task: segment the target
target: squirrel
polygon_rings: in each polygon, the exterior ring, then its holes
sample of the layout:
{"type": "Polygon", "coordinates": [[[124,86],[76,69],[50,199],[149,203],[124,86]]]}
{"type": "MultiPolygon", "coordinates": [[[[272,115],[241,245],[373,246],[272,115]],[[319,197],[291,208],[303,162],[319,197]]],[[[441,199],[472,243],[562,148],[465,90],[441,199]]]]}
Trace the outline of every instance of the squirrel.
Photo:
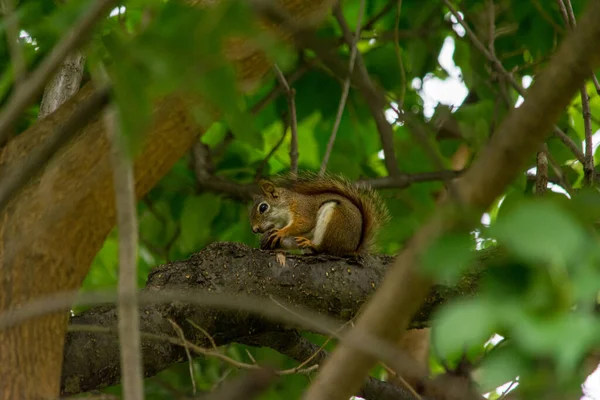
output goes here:
{"type": "Polygon", "coordinates": [[[296,248],[339,256],[360,255],[373,250],[375,236],[383,224],[390,220],[387,207],[377,192],[370,188],[360,188],[343,177],[329,174],[322,176],[308,172],[304,172],[297,175],[290,174],[277,177],[272,180],[260,180],[259,184],[262,194],[255,196],[250,215],[251,228],[254,234],[262,233],[261,248],[266,249],[284,248],[289,249],[296,248]]]}

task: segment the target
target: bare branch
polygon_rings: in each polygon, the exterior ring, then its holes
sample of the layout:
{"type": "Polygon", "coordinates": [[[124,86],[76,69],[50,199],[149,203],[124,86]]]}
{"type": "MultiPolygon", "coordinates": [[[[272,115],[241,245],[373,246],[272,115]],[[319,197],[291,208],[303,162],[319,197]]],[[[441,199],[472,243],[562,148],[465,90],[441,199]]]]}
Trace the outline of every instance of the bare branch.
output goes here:
{"type": "MultiPolygon", "coordinates": [[[[329,355],[327,351],[323,350],[324,346],[317,346],[303,337],[296,330],[287,330],[285,331],[273,331],[251,336],[240,341],[240,343],[255,347],[268,347],[277,351],[299,362],[303,360],[307,361],[311,360],[315,363],[322,364],[329,355]]],[[[390,382],[385,382],[369,377],[361,389],[357,392],[356,396],[369,400],[418,400],[418,398],[390,382]]]]}
{"type": "MultiPolygon", "coordinates": [[[[506,71],[498,58],[488,51],[485,47],[451,3],[449,0],[443,0],[445,4],[463,28],[477,50],[486,56],[498,73],[502,74],[504,77],[519,94],[525,99],[526,95],[526,91],[515,79],[513,75],[506,71]]],[[[579,161],[583,163],[585,162],[585,157],[579,146],[564,132],[563,132],[558,126],[554,126],[553,129],[554,134],[568,147],[579,161]]]]}
{"type": "MultiPolygon", "coordinates": [[[[273,155],[279,148],[284,141],[287,133],[288,121],[283,122],[283,132],[280,138],[267,155],[263,160],[257,169],[255,176],[255,181],[257,181],[263,177],[263,173],[266,166],[268,162],[273,155]]],[[[291,167],[292,173],[297,173],[297,156],[295,164],[296,168],[291,167]]],[[[290,157],[292,161],[292,166],[294,163],[294,157],[292,157],[292,150],[290,153],[290,157]]],[[[296,150],[296,156],[298,154],[296,150]]]]}
{"type": "Polygon", "coordinates": [[[186,339],[183,331],[177,323],[170,318],[169,321],[176,332],[181,342],[183,343],[188,361],[189,371],[190,375],[190,379],[192,383],[192,390],[193,394],[196,394],[197,390],[196,382],[194,374],[194,365],[193,361],[188,344],[189,343],[186,339]]]}
{"type": "Polygon", "coordinates": [[[546,154],[544,150],[538,152],[536,158],[537,162],[536,175],[536,185],[535,194],[538,196],[543,196],[547,190],[548,180],[548,160],[546,154]]]}
{"type": "Polygon", "coordinates": [[[38,67],[21,86],[10,98],[7,103],[0,112],[0,146],[7,142],[10,130],[14,122],[26,108],[42,91],[45,85],[48,80],[71,51],[83,43],[89,35],[96,23],[116,4],[116,0],[99,0],[91,3],[90,7],[85,13],[70,30],[43,60],[38,67]]]}
{"type": "Polygon", "coordinates": [[[371,179],[360,180],[356,183],[360,185],[364,184],[376,189],[388,189],[392,188],[399,189],[405,188],[414,183],[437,181],[446,181],[451,180],[461,175],[464,171],[441,170],[441,171],[426,172],[410,174],[403,174],[396,178],[392,177],[386,177],[371,179]]]}
{"type": "Polygon", "coordinates": [[[364,13],[365,4],[365,0],[361,0],[357,19],[356,32],[352,38],[344,19],[339,1],[335,6],[334,13],[344,33],[345,38],[351,37],[351,39],[348,43],[350,51],[350,58],[348,70],[348,75],[345,80],[343,85],[342,92],[334,124],[320,168],[319,175],[324,175],[329,159],[331,155],[336,136],[340,125],[347,98],[349,93],[351,78],[356,58],[358,52],[357,45],[360,35],[361,26],[364,13]]]}
{"type": "MultiPolygon", "coordinates": [[[[233,342],[245,342],[249,331],[256,335],[280,331],[283,325],[289,328],[306,326],[310,330],[338,338],[341,323],[353,319],[365,301],[382,282],[385,272],[392,264],[393,256],[374,255],[357,267],[356,260],[329,256],[288,256],[289,266],[282,268],[275,260],[275,253],[264,251],[233,243],[213,243],[188,259],[165,264],[154,269],[149,276],[146,287],[140,297],[142,304],[141,331],[170,336],[174,331],[167,318],[172,318],[184,331],[187,340],[206,349],[212,349],[233,342]],[[285,299],[293,313],[274,303],[270,298],[285,299]],[[242,295],[250,290],[255,296],[242,295]],[[216,288],[221,292],[213,296],[208,291],[215,293],[216,288]]],[[[119,342],[117,335],[91,335],[72,332],[67,335],[62,383],[77,381],[78,385],[69,385],[70,390],[85,391],[102,386],[116,384],[120,379],[119,342]],[[99,376],[98,370],[108,372],[99,376]]],[[[436,286],[411,324],[415,327],[427,326],[429,318],[439,307],[456,298],[475,295],[488,261],[502,262],[505,253],[495,247],[476,253],[475,267],[457,282],[456,286],[436,286]]],[[[183,348],[170,346],[166,343],[151,343],[143,338],[143,360],[147,374],[152,375],[186,357],[183,348]]],[[[71,319],[71,324],[99,325],[112,328],[116,334],[117,314],[114,307],[101,306],[89,309],[71,319]]],[[[54,300],[40,299],[35,306],[26,304],[19,310],[15,310],[12,321],[6,314],[0,316],[0,329],[7,326],[7,322],[17,323],[24,318],[31,318],[55,306],[54,300]]],[[[93,299],[101,305],[116,300],[114,295],[93,295],[89,293],[80,295],[80,301],[93,299]]],[[[394,363],[390,366],[401,375],[405,376],[405,369],[411,370],[411,364],[394,363]]],[[[302,363],[315,352],[300,354],[298,362],[302,363]]],[[[70,297],[64,299],[64,308],[68,309],[74,300],[70,297]]],[[[263,345],[279,350],[271,341],[261,341],[263,345]]],[[[322,360],[320,352],[312,361],[321,365],[322,360]]]]}
{"type": "Polygon", "coordinates": [[[591,113],[587,89],[584,83],[580,89],[583,113],[582,114],[584,124],[585,146],[584,175],[584,181],[587,186],[593,186],[595,183],[595,172],[593,138],[593,134],[591,124],[591,113]]]}
{"type": "Polygon", "coordinates": [[[285,77],[277,65],[275,65],[274,67],[278,79],[280,83],[285,89],[287,96],[289,119],[289,125],[291,129],[290,161],[290,169],[292,174],[297,174],[298,170],[298,159],[299,155],[298,150],[298,141],[297,122],[295,102],[295,90],[290,87],[285,77]]]}
{"type": "Polygon", "coordinates": [[[573,196],[573,189],[571,185],[557,161],[555,160],[546,144],[544,144],[543,148],[547,159],[549,163],[557,177],[558,181],[552,183],[558,183],[569,195],[573,196]]]}
{"type": "MultiPolygon", "coordinates": [[[[587,186],[591,186],[595,184],[595,169],[593,153],[593,143],[591,123],[591,115],[588,92],[585,81],[580,88],[580,92],[582,107],[582,115],[584,124],[585,150],[585,158],[583,163],[584,175],[584,182],[587,186]]],[[[570,0],[557,0],[562,15],[566,25],[571,32],[576,26],[576,20],[570,0]]],[[[595,76],[592,72],[592,76],[595,80],[595,76]]]]}
{"type": "Polygon", "coordinates": [[[592,80],[595,87],[595,89],[598,95],[600,96],[600,81],[599,83],[598,79],[594,73],[592,73],[592,80]]]}
{"type": "Polygon", "coordinates": [[[34,149],[28,157],[21,160],[18,165],[13,165],[10,171],[4,171],[8,174],[0,181],[0,210],[3,210],[9,202],[22,187],[42,169],[58,150],[75,137],[88,122],[94,116],[106,105],[109,99],[109,89],[105,87],[98,90],[82,103],[73,114],[53,135],[46,139],[44,143],[34,149]]]}
{"type": "MultiPolygon", "coordinates": [[[[486,209],[526,165],[527,160],[542,144],[550,129],[568,105],[572,97],[593,68],[600,66],[600,26],[597,22],[600,17],[600,2],[590,2],[578,28],[564,40],[547,68],[538,75],[522,105],[511,110],[496,132],[465,174],[452,185],[453,196],[446,196],[442,203],[443,207],[419,230],[397,258],[393,267],[389,269],[380,287],[361,312],[354,327],[347,336],[363,336],[366,331],[388,340],[398,340],[434,283],[433,277],[421,271],[419,259],[435,239],[449,229],[456,229],[460,225],[463,230],[475,223],[480,211],[486,209]],[[477,212],[455,212],[467,208],[477,212]]],[[[376,358],[341,343],[323,366],[306,394],[311,400],[347,400],[362,383],[371,367],[377,362],[376,358]]]]}
{"type": "MultiPolygon", "coordinates": [[[[357,50],[356,55],[355,66],[358,74],[360,83],[358,86],[361,91],[372,114],[378,129],[383,148],[385,165],[389,175],[396,177],[400,175],[400,171],[398,167],[395,153],[393,140],[394,134],[392,127],[385,117],[384,110],[387,106],[387,102],[384,96],[380,94],[370,78],[361,54],[357,50]]],[[[344,18],[339,3],[334,8],[334,15],[343,32],[346,43],[351,47],[354,39],[347,23],[344,18]]],[[[352,80],[353,75],[353,71],[349,71],[348,75],[352,80]]],[[[323,55],[319,54],[320,58],[323,55]]]]}
{"type": "Polygon", "coordinates": [[[142,400],[144,396],[142,377],[141,347],[139,331],[140,319],[137,299],[133,296],[137,291],[137,245],[138,235],[135,191],[132,159],[119,128],[118,112],[116,106],[109,106],[104,117],[107,134],[111,141],[111,154],[113,169],[114,188],[117,214],[117,224],[119,235],[119,278],[118,282],[119,302],[119,336],[121,347],[122,378],[124,398],[132,400],[142,400]]]}
{"type": "MultiPolygon", "coordinates": [[[[281,94],[287,91],[284,85],[280,85],[275,87],[266,95],[254,105],[251,109],[251,114],[256,115],[267,105],[281,94]]],[[[286,78],[286,84],[291,85],[299,79],[315,65],[317,59],[312,59],[302,64],[298,69],[293,72],[286,78]]]]}
{"type": "MultiPolygon", "coordinates": [[[[352,83],[356,85],[363,95],[376,124],[383,147],[385,164],[389,174],[395,177],[401,175],[396,159],[393,140],[394,133],[392,127],[385,117],[384,110],[389,106],[384,93],[374,85],[369,75],[359,51],[356,53],[355,70],[351,75],[352,83]]],[[[342,63],[332,47],[323,45],[322,41],[316,38],[313,31],[298,24],[291,15],[272,2],[265,2],[254,0],[251,3],[257,13],[262,17],[274,23],[291,35],[297,46],[312,49],[322,61],[338,76],[348,76],[347,63],[342,63]]],[[[344,18],[337,20],[346,27],[343,31],[349,35],[344,37],[346,43],[352,43],[352,36],[344,18]]]]}
{"type": "Polygon", "coordinates": [[[362,28],[363,31],[367,31],[372,29],[373,25],[390,11],[393,7],[396,2],[396,0],[389,0],[387,4],[377,13],[372,16],[369,20],[367,20],[362,28]]]}
{"type": "Polygon", "coordinates": [[[399,43],[399,26],[402,4],[402,0],[397,0],[397,9],[395,22],[394,29],[394,47],[400,70],[401,76],[401,86],[400,93],[397,99],[398,108],[403,109],[407,83],[406,80],[406,74],[403,60],[401,55],[401,51],[399,43]]]}

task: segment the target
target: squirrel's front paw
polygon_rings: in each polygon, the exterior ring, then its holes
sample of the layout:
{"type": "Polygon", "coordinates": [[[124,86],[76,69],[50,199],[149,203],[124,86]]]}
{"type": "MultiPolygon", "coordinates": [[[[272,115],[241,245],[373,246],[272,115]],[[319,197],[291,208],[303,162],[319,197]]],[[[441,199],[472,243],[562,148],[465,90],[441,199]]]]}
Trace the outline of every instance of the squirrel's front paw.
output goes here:
{"type": "Polygon", "coordinates": [[[316,251],[316,247],[312,241],[304,237],[296,237],[295,239],[297,244],[299,248],[304,249],[309,249],[315,251],[316,251]]]}
{"type": "Polygon", "coordinates": [[[285,236],[281,231],[280,229],[274,229],[267,233],[268,238],[264,244],[265,248],[275,249],[276,248],[280,246],[282,240],[285,236]]]}

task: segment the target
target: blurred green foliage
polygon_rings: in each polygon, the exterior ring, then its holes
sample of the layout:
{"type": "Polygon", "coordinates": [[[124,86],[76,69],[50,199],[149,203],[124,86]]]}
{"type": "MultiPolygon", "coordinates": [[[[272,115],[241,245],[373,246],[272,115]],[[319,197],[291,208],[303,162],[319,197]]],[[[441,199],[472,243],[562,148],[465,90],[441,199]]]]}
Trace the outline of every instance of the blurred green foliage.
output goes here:
{"type": "MultiPolygon", "coordinates": [[[[593,223],[600,218],[600,199],[596,190],[581,190],[583,170],[559,139],[548,139],[549,150],[577,192],[571,199],[550,191],[543,198],[533,196],[534,187],[524,176],[513,183],[489,211],[490,225],[479,225],[473,235],[455,234],[442,237],[431,248],[422,263],[441,280],[453,282],[474,257],[473,250],[500,244],[508,251],[509,259],[490,266],[480,295],[444,307],[435,318],[431,371],[441,372],[440,356],[453,365],[465,352],[482,367],[480,383],[488,391],[519,376],[520,387],[533,396],[581,383],[580,363],[590,349],[597,347],[600,330],[594,306],[600,280],[600,253],[593,223]],[[497,346],[485,344],[495,332],[508,338],[497,346]]],[[[136,149],[149,123],[154,99],[177,90],[207,98],[225,115],[221,121],[212,125],[200,140],[211,149],[215,176],[239,183],[250,183],[284,132],[288,111],[285,95],[279,95],[254,117],[249,110],[278,85],[272,74],[258,90],[240,97],[235,89],[233,69],[216,52],[224,36],[239,33],[260,39],[244,2],[224,1],[212,9],[194,9],[175,1],[124,1],[122,12],[104,21],[86,48],[89,66],[103,60],[115,85],[115,99],[121,111],[123,130],[136,149]]],[[[440,107],[428,116],[420,88],[428,81],[448,78],[452,73],[441,67],[438,58],[444,43],[454,48],[453,59],[470,94],[465,104],[454,104],[452,118],[464,137],[428,141],[445,166],[463,141],[477,152],[507,113],[507,99],[512,105],[520,96],[493,72],[489,60],[476,51],[440,1],[403,0],[397,29],[404,78],[394,44],[396,1],[367,0],[360,49],[373,80],[395,100],[405,87],[404,109],[418,114],[425,122],[436,119],[447,107],[440,107]]],[[[143,286],[150,268],[174,260],[184,259],[213,241],[233,241],[258,246],[248,224],[248,205],[218,193],[205,192],[198,186],[190,156],[185,156],[139,204],[139,287],[143,286]]],[[[566,30],[556,2],[495,0],[495,54],[518,81],[543,69],[566,30]]],[[[343,79],[313,65],[294,83],[301,169],[318,170],[335,120],[343,79]]],[[[328,168],[354,179],[386,176],[379,137],[364,98],[353,88],[350,92],[328,168]]],[[[85,9],[90,1],[44,2],[22,0],[17,8],[27,69],[32,71],[85,9]]],[[[380,251],[393,255],[430,215],[435,206],[433,194],[443,188],[440,182],[417,183],[401,190],[381,190],[393,217],[380,236],[380,251]]],[[[433,172],[436,164],[406,126],[395,125],[394,145],[401,171],[408,173],[433,172]]],[[[111,233],[96,257],[82,290],[116,288],[117,279],[117,232],[111,233]]],[[[180,398],[192,392],[187,364],[178,364],[145,381],[148,399],[180,398]]],[[[219,360],[196,358],[193,371],[199,390],[207,390],[240,372],[219,360]]],[[[239,361],[268,363],[290,369],[297,364],[272,350],[230,344],[226,354],[239,361]]],[[[488,43],[487,1],[454,1],[483,43],[488,43]]],[[[284,376],[261,399],[297,399],[310,382],[307,376],[284,376]]],[[[585,139],[580,97],[576,96],[558,124],[576,143],[585,139]]],[[[299,54],[262,39],[287,75],[311,59],[310,53],[299,54]]],[[[0,103],[12,93],[12,72],[6,41],[0,40],[0,103]]],[[[289,169],[289,128],[282,144],[264,164],[264,176],[289,169]]],[[[592,83],[588,83],[593,131],[600,129],[600,99],[592,83]]],[[[345,1],[342,8],[351,30],[355,30],[359,1],[345,1]]],[[[319,28],[319,37],[340,38],[341,30],[331,17],[319,28]]],[[[37,105],[21,116],[16,130],[21,132],[36,121],[37,105]]],[[[577,16],[587,1],[571,0],[577,16]]],[[[306,333],[306,337],[320,345],[326,338],[306,333]]],[[[340,45],[339,56],[348,60],[348,48],[340,45]]],[[[384,379],[385,371],[379,366],[372,375],[384,379]]],[[[199,108],[193,112],[201,121],[208,116],[199,108]]],[[[4,36],[5,20],[0,21],[0,30],[4,36]]],[[[119,386],[105,391],[119,394],[119,386]]],[[[550,167],[550,181],[557,179],[550,167]]],[[[528,168],[536,166],[533,156],[528,168]]]]}

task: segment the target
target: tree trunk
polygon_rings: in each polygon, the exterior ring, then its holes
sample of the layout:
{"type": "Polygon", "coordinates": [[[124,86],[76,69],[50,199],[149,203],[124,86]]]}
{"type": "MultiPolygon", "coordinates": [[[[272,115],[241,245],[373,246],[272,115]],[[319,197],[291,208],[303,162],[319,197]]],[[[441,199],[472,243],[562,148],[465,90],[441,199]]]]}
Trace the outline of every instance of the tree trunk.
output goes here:
{"type": "MultiPolygon", "coordinates": [[[[0,313],[37,298],[61,291],[78,289],[87,273],[91,262],[115,223],[115,205],[108,143],[102,122],[96,117],[78,138],[68,145],[54,158],[39,177],[23,189],[0,214],[0,313]]],[[[58,396],[67,314],[56,314],[33,320],[0,332],[0,399],[46,399],[58,396]]],[[[143,149],[135,161],[136,193],[139,199],[150,190],[191,146],[202,131],[190,116],[184,99],[171,95],[156,102],[153,115],[154,125],[146,132],[143,149]]],[[[0,178],[15,171],[13,166],[29,155],[31,150],[50,136],[73,114],[79,104],[93,93],[93,87],[88,84],[59,108],[8,143],[0,154],[0,178]]],[[[236,64],[242,89],[255,86],[270,68],[269,60],[254,47],[246,45],[238,38],[224,54],[236,64]]],[[[318,23],[329,13],[333,0],[283,0],[278,2],[300,21],[318,23]]]]}
{"type": "MultiPolygon", "coordinates": [[[[2,215],[2,267],[0,271],[0,310],[6,310],[32,299],[60,291],[78,289],[85,277],[90,264],[115,222],[115,209],[112,177],[108,155],[109,147],[101,120],[97,119],[85,129],[84,133],[49,165],[40,179],[24,188],[19,197],[12,201],[2,215]]],[[[22,398],[47,398],[58,393],[67,313],[63,313],[34,320],[0,333],[0,375],[4,384],[0,392],[3,399],[22,398]]],[[[155,123],[147,134],[145,146],[136,160],[136,190],[138,196],[143,196],[171,167],[192,144],[200,131],[189,115],[183,101],[175,97],[158,101],[154,111],[155,123]]],[[[72,113],[78,104],[94,91],[89,84],[61,108],[10,143],[2,155],[2,161],[14,154],[27,154],[25,149],[33,140],[46,136],[72,113]]]]}

